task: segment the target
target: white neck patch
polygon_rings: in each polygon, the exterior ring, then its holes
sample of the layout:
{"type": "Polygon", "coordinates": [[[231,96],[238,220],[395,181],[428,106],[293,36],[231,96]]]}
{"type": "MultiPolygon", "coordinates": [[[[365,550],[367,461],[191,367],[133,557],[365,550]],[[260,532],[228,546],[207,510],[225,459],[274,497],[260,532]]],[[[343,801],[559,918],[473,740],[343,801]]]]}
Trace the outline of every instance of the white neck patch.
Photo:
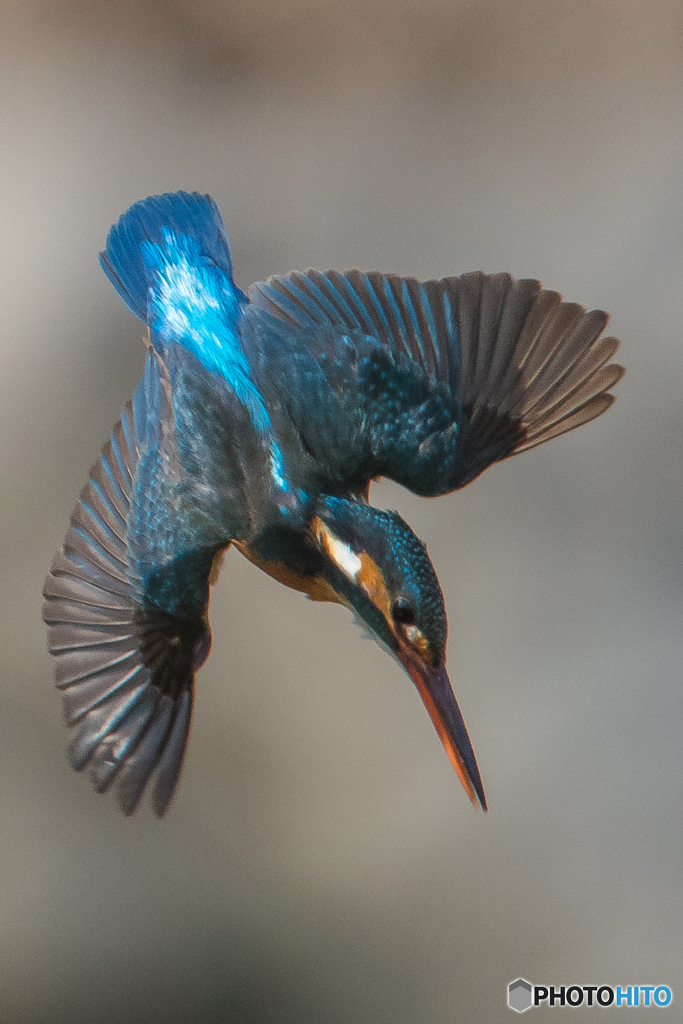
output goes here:
{"type": "Polygon", "coordinates": [[[362,567],[361,559],[351,547],[339,538],[323,523],[319,520],[318,535],[328,555],[348,578],[355,582],[362,567]]]}

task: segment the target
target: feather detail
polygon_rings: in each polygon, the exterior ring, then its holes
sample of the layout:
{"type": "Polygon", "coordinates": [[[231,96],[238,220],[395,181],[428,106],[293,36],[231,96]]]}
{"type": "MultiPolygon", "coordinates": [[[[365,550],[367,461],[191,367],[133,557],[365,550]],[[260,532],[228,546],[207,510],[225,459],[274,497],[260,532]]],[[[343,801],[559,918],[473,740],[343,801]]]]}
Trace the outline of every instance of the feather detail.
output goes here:
{"type": "MultiPolygon", "coordinates": [[[[610,361],[618,346],[617,339],[601,337],[608,314],[563,301],[558,292],[544,291],[537,280],[515,280],[508,274],[486,275],[480,272],[425,283],[391,274],[306,270],[252,285],[247,319],[257,320],[263,312],[278,323],[284,349],[301,362],[305,348],[309,354],[305,380],[280,363],[284,390],[306,389],[307,401],[301,410],[287,399],[311,452],[325,463],[334,479],[346,452],[351,474],[386,475],[422,494],[441,494],[465,485],[492,463],[547,441],[602,414],[614,400],[609,393],[625,372],[610,361]],[[335,429],[322,428],[337,405],[335,429]],[[326,408],[316,408],[317,394],[326,408]],[[321,429],[311,429],[317,416],[321,429]],[[310,362],[318,363],[317,379],[310,362]],[[371,339],[379,349],[366,348],[371,339]],[[343,414],[347,421],[345,446],[343,414]]],[[[263,380],[269,369],[267,358],[262,370],[263,380]]]]}
{"type": "Polygon", "coordinates": [[[105,249],[100,255],[100,265],[124,302],[141,321],[147,322],[149,270],[145,260],[145,246],[163,245],[168,234],[196,239],[200,253],[226,276],[227,280],[232,280],[232,263],[226,230],[216,204],[210,196],[180,191],[150,197],[132,205],[109,231],[105,249]]]}
{"type": "Polygon", "coordinates": [[[145,589],[142,579],[131,567],[126,536],[131,504],[131,489],[145,445],[149,373],[125,408],[72,513],[70,528],[45,580],[43,616],[48,626],[48,647],[55,660],[55,682],[61,691],[66,724],[77,728],[69,749],[69,761],[77,771],[86,770],[97,792],[107,791],[118,778],[118,801],[125,814],[133,813],[151,776],[157,771],[152,805],[157,815],[164,815],[180,776],[191,719],[195,672],[208,653],[210,635],[205,621],[180,622],[167,615],[162,631],[156,630],[157,644],[149,647],[150,613],[145,611],[145,589]]]}

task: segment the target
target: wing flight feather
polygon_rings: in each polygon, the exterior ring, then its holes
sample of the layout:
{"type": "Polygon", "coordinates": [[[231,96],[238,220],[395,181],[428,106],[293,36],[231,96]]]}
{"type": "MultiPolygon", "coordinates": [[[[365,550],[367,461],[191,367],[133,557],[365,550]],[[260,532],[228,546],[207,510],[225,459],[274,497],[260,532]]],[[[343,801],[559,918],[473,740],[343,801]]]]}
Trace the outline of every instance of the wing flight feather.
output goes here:
{"type": "Polygon", "coordinates": [[[307,444],[334,478],[339,479],[339,457],[326,458],[325,445],[310,426],[317,413],[330,439],[330,408],[334,410],[333,436],[336,450],[346,450],[349,474],[386,475],[422,494],[441,494],[465,485],[492,463],[542,443],[601,415],[615,399],[610,393],[624,369],[610,362],[619,344],[616,339],[602,337],[608,314],[565,301],[557,292],[543,290],[538,280],[515,280],[508,274],[486,275],[480,272],[425,282],[390,274],[310,270],[272,277],[251,287],[243,337],[259,337],[259,321],[279,335],[293,366],[287,367],[281,354],[277,370],[260,351],[252,358],[260,367],[263,390],[268,391],[268,369],[272,369],[271,399],[276,401],[278,386],[290,395],[299,387],[306,395],[306,403],[290,399],[287,407],[306,433],[307,444]],[[316,390],[306,390],[314,379],[316,390]]]}

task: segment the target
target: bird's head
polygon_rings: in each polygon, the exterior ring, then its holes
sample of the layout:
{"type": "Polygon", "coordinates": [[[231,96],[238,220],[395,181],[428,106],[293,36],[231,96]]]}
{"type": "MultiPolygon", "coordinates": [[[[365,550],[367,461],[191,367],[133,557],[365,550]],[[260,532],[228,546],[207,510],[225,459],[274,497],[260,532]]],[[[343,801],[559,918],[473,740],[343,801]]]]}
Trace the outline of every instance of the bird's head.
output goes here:
{"type": "Polygon", "coordinates": [[[350,607],[369,634],[397,659],[415,683],[449,757],[472,803],[486,809],[486,799],[474,752],[446,670],[447,619],[441,587],[425,546],[397,513],[378,510],[366,504],[328,496],[320,502],[311,523],[316,543],[321,550],[325,581],[334,591],[338,599],[350,607]]]}

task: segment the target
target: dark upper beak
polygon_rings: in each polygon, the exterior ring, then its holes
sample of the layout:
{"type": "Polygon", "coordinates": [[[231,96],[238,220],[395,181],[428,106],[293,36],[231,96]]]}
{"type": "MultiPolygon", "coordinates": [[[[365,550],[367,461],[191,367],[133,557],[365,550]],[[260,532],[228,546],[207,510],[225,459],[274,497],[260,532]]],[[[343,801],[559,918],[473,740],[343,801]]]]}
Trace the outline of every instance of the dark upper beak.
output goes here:
{"type": "Polygon", "coordinates": [[[482,781],[473,748],[444,664],[436,669],[432,669],[414,655],[412,651],[406,651],[401,660],[416,685],[451,762],[473,805],[487,811],[487,803],[482,781]]]}

